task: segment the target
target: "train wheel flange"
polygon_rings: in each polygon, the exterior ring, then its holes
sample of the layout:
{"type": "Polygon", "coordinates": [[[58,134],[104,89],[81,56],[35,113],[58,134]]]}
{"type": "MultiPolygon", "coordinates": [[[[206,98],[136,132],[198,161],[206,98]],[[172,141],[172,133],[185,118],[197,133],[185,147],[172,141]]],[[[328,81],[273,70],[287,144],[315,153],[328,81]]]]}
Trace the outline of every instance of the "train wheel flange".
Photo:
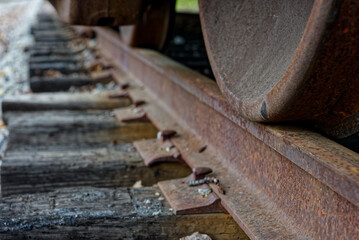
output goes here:
{"type": "Polygon", "coordinates": [[[346,128],[342,121],[349,118],[359,111],[359,96],[357,92],[359,88],[359,8],[359,2],[354,0],[342,1],[331,0],[325,1],[312,0],[298,1],[290,1],[284,0],[268,1],[200,0],[199,4],[201,21],[207,50],[216,79],[222,92],[239,114],[254,121],[262,122],[296,120],[302,120],[314,121],[317,126],[329,134],[335,136],[344,136],[359,130],[359,123],[354,130],[346,128]],[[332,129],[339,129],[336,133],[332,129]]]}

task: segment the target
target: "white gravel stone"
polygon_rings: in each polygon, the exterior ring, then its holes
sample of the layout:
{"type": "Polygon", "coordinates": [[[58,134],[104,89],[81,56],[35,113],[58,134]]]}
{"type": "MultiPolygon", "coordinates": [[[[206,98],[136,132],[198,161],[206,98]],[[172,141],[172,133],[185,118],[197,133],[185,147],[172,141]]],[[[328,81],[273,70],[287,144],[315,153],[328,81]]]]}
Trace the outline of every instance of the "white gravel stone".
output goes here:
{"type": "MultiPolygon", "coordinates": [[[[28,57],[24,50],[24,48],[32,44],[33,40],[30,31],[31,26],[36,20],[36,16],[44,0],[0,0],[0,106],[3,97],[8,94],[16,94],[26,92],[30,89],[26,80],[28,77],[28,57]]],[[[8,134],[6,127],[1,120],[1,106],[0,108],[0,159],[2,158],[2,154],[5,147],[6,141],[8,134]]]]}
{"type": "Polygon", "coordinates": [[[208,235],[204,234],[201,234],[197,232],[193,233],[192,235],[181,238],[179,239],[182,240],[211,240],[211,239],[208,235]]]}
{"type": "Polygon", "coordinates": [[[42,0],[38,0],[6,1],[0,0],[0,44],[6,48],[2,49],[0,46],[0,100],[4,95],[24,92],[28,91],[28,84],[25,82],[28,77],[28,56],[24,51],[25,47],[31,45],[33,41],[30,31],[30,27],[36,20],[36,15],[43,2],[42,0]]]}

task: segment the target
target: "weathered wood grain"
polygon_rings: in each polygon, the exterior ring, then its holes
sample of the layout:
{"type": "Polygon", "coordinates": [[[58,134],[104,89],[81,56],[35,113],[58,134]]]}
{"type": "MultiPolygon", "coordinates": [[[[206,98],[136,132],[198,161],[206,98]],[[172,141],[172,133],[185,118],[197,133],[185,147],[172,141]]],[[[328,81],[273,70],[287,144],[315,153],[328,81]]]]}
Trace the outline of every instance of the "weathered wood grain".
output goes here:
{"type": "Polygon", "coordinates": [[[70,49],[66,46],[68,44],[65,42],[52,42],[51,44],[47,43],[46,44],[42,43],[41,45],[46,45],[42,47],[36,46],[34,46],[30,48],[29,49],[30,56],[34,57],[37,56],[48,56],[52,55],[65,56],[74,56],[80,53],[86,49],[82,48],[76,50],[70,49]],[[51,46],[53,47],[48,47],[51,46]]]}
{"type": "Polygon", "coordinates": [[[75,39],[77,37],[73,36],[67,36],[59,35],[57,36],[34,36],[34,39],[36,42],[41,44],[43,42],[69,42],[75,39]]]}
{"type": "Polygon", "coordinates": [[[58,63],[34,63],[30,64],[29,69],[29,75],[30,77],[37,76],[42,76],[46,71],[51,70],[55,70],[60,72],[64,74],[78,73],[82,72],[86,72],[86,71],[83,65],[70,63],[56,62],[58,63]]]}
{"type": "Polygon", "coordinates": [[[5,113],[4,118],[8,126],[9,132],[8,149],[14,149],[25,146],[39,147],[50,146],[73,146],[77,147],[84,146],[95,146],[111,144],[129,143],[139,139],[148,138],[153,138],[157,135],[157,130],[150,122],[130,123],[119,123],[110,111],[37,111],[35,112],[9,112],[5,113]]]}
{"type": "Polygon", "coordinates": [[[11,198],[4,198],[0,200],[0,235],[1,239],[27,238],[44,239],[159,239],[177,239],[197,231],[208,234],[214,239],[248,239],[229,214],[214,214],[175,216],[170,210],[170,206],[159,193],[159,189],[154,187],[133,189],[125,188],[109,189],[89,188],[76,188],[62,189],[54,192],[28,195],[21,195],[11,198]]]}
{"type": "Polygon", "coordinates": [[[98,83],[107,83],[111,81],[112,77],[110,76],[96,79],[88,76],[77,76],[75,77],[65,76],[63,77],[34,77],[30,78],[29,83],[30,81],[30,87],[33,92],[57,92],[66,91],[70,89],[72,87],[77,87],[89,85],[94,85],[98,83]]]}
{"type": "Polygon", "coordinates": [[[130,99],[126,98],[111,98],[107,97],[111,94],[110,90],[98,93],[40,93],[34,94],[12,95],[5,96],[2,102],[2,108],[3,112],[12,111],[19,111],[54,110],[76,110],[99,109],[110,109],[123,107],[131,105],[130,99]]]}
{"type": "Polygon", "coordinates": [[[45,30],[63,29],[70,29],[69,25],[64,24],[63,22],[57,21],[55,22],[49,22],[41,23],[41,22],[37,24],[36,25],[31,27],[31,32],[42,30],[42,31],[45,30]]]}
{"type": "Polygon", "coordinates": [[[43,192],[52,191],[62,187],[86,186],[107,187],[133,186],[134,183],[141,180],[143,186],[151,186],[159,181],[187,176],[191,173],[191,169],[184,165],[177,163],[169,163],[157,165],[151,168],[146,167],[142,159],[135,149],[132,144],[121,144],[117,145],[110,145],[99,147],[42,147],[37,148],[31,147],[18,148],[7,152],[2,162],[1,171],[1,188],[2,196],[25,193],[43,192]]]}
{"type": "Polygon", "coordinates": [[[80,57],[76,56],[39,56],[37,57],[32,57],[29,59],[29,63],[46,63],[63,62],[76,63],[80,61],[81,59],[80,57]]]}
{"type": "Polygon", "coordinates": [[[56,110],[52,111],[31,111],[27,112],[15,111],[4,112],[3,118],[6,123],[9,130],[14,129],[21,128],[42,127],[46,128],[59,127],[71,129],[76,128],[102,128],[107,126],[112,127],[120,126],[120,123],[116,119],[113,112],[109,110],[89,110],[85,111],[69,110],[56,110]]]}

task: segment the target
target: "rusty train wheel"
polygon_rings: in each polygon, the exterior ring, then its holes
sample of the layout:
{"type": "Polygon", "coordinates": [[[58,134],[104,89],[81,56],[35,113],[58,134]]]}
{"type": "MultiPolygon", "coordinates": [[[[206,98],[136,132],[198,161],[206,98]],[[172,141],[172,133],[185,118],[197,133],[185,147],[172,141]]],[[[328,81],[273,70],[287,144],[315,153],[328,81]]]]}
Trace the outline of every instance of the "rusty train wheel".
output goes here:
{"type": "Polygon", "coordinates": [[[173,23],[174,18],[175,0],[164,0],[158,1],[154,0],[147,5],[145,10],[140,20],[134,25],[124,26],[120,26],[120,33],[123,41],[128,45],[134,47],[145,47],[160,50],[164,47],[168,39],[169,32],[173,23]]]}
{"type": "Polygon", "coordinates": [[[271,1],[199,0],[201,22],[207,50],[216,79],[222,92],[237,112],[243,116],[254,121],[265,122],[303,120],[312,122],[329,135],[341,138],[358,132],[359,126],[357,119],[359,115],[359,48],[359,0],[346,0],[342,1],[332,0],[323,1],[315,0],[292,1],[282,0],[271,1]]]}

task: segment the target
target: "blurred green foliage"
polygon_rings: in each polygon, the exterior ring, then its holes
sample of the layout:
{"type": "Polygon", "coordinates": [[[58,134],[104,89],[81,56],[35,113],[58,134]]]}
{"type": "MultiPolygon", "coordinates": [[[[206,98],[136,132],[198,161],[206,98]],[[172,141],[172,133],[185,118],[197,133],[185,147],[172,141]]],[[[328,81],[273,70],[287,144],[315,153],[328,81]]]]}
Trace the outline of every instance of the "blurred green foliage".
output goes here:
{"type": "Polygon", "coordinates": [[[198,8],[198,0],[177,0],[176,3],[176,12],[189,12],[194,13],[194,12],[198,13],[199,9],[198,8]]]}

